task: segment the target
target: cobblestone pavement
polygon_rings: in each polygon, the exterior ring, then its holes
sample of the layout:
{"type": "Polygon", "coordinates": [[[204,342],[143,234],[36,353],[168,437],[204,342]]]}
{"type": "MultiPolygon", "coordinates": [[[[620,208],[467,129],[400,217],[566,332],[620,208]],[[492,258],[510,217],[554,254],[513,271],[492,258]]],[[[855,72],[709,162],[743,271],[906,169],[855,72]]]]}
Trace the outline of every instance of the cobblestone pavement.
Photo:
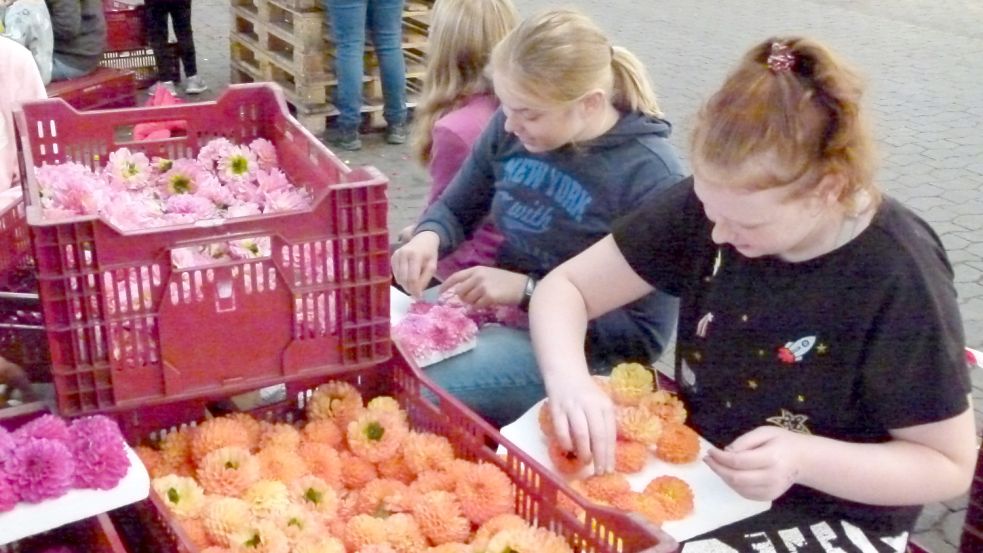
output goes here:
{"type": "MultiPolygon", "coordinates": [[[[869,99],[884,160],[879,175],[885,189],[921,214],[941,236],[953,263],[969,346],[983,350],[983,96],[983,4],[976,0],[670,0],[641,2],[628,0],[515,0],[525,16],[545,7],[573,5],[589,13],[619,44],[635,52],[649,68],[660,95],[662,106],[675,125],[674,144],[685,152],[691,120],[701,100],[716,88],[744,50],[758,41],[772,35],[805,34],[827,42],[864,72],[870,83],[869,99]]],[[[422,207],[426,184],[424,173],[408,158],[408,148],[385,146],[380,136],[368,136],[363,151],[341,156],[354,165],[372,164],[384,171],[391,179],[390,229],[395,230],[411,222],[422,207]]],[[[201,72],[215,91],[228,83],[228,3],[220,0],[195,0],[194,23],[201,72]]],[[[928,507],[918,525],[918,538],[937,553],[955,552],[965,514],[966,498],[928,507]]],[[[983,371],[976,371],[974,385],[978,421],[983,422],[983,371]]]]}

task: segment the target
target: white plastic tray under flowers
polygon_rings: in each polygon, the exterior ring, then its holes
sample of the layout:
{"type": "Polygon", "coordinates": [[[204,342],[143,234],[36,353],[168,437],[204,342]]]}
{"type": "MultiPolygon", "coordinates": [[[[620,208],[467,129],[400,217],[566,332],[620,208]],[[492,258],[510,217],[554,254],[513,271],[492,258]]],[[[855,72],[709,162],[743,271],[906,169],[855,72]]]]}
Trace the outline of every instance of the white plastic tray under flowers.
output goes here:
{"type": "MultiPolygon", "coordinates": [[[[685,464],[673,464],[662,461],[650,455],[647,464],[641,472],[625,475],[633,490],[640,492],[653,479],[659,476],[668,475],[680,478],[689,484],[694,494],[694,512],[683,520],[665,522],[661,527],[679,542],[768,510],[771,506],[770,502],[754,501],[742,497],[731,488],[702,461],[712,444],[700,437],[701,450],[696,461],[685,464]]],[[[546,443],[538,422],[538,414],[543,400],[528,410],[517,420],[501,429],[501,434],[534,459],[567,481],[584,478],[593,474],[593,465],[587,465],[578,473],[571,475],[563,475],[556,470],[549,456],[546,443]]]]}
{"type": "Polygon", "coordinates": [[[148,498],[150,483],[148,472],[134,451],[128,446],[124,446],[131,465],[126,474],[115,487],[109,490],[81,489],[71,489],[63,496],[38,503],[19,502],[11,511],[0,513],[0,545],[9,543],[136,502],[148,498]]]}

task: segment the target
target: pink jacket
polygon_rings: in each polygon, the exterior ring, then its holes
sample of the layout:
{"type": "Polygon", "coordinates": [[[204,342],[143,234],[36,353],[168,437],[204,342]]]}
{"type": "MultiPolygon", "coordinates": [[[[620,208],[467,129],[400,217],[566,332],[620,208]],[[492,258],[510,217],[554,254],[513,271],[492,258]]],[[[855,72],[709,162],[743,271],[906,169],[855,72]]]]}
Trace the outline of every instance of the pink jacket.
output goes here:
{"type": "Polygon", "coordinates": [[[0,73],[3,83],[0,87],[0,117],[3,121],[0,125],[0,191],[8,189],[13,185],[20,185],[19,179],[15,180],[18,170],[17,149],[12,112],[24,101],[47,98],[46,93],[38,68],[30,51],[11,39],[0,37],[0,73]]]}
{"type": "MultiPolygon", "coordinates": [[[[472,96],[461,106],[438,119],[432,131],[433,145],[429,171],[432,183],[427,200],[428,206],[434,202],[453,179],[470,152],[473,145],[498,107],[497,99],[491,94],[472,96]]],[[[495,256],[502,239],[489,219],[476,230],[471,240],[465,242],[456,250],[438,261],[437,278],[443,280],[460,270],[479,265],[490,266],[494,264],[495,256]]]]}

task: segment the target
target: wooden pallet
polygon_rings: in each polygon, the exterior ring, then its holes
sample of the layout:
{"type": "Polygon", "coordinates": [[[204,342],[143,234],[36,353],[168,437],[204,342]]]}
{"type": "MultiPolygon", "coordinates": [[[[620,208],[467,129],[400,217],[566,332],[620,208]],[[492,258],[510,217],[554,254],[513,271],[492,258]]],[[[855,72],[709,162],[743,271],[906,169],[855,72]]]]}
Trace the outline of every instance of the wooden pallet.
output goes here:
{"type": "Polygon", "coordinates": [[[298,46],[307,45],[318,47],[321,43],[321,38],[325,35],[326,17],[324,13],[320,8],[301,9],[294,9],[270,0],[232,0],[231,11],[233,18],[241,17],[265,27],[270,31],[277,32],[283,37],[287,37],[298,46]]]}
{"type": "MultiPolygon", "coordinates": [[[[318,104],[311,104],[304,101],[294,93],[284,88],[283,93],[292,113],[299,122],[315,134],[322,134],[330,123],[339,113],[336,107],[329,102],[318,104]]],[[[367,78],[365,82],[365,104],[361,110],[363,117],[363,130],[377,129],[386,126],[382,114],[383,102],[378,78],[367,78]]],[[[263,78],[250,67],[233,60],[230,64],[230,82],[235,83],[266,82],[278,82],[263,78]]],[[[407,79],[407,108],[415,108],[422,85],[422,79],[407,79]]]]}
{"type": "Polygon", "coordinates": [[[299,77],[305,82],[316,80],[322,80],[328,74],[333,63],[327,49],[316,51],[303,52],[290,48],[274,35],[265,35],[266,40],[265,44],[260,38],[255,35],[232,31],[230,35],[230,59],[241,61],[245,59],[262,59],[275,62],[291,74],[299,77]]]}

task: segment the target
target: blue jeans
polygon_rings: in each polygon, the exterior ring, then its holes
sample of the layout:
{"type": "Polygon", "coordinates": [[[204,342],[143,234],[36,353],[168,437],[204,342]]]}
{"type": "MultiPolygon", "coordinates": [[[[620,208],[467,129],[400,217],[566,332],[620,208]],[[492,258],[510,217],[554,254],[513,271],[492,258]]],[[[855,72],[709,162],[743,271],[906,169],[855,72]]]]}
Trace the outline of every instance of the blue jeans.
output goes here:
{"type": "Polygon", "coordinates": [[[379,63],[384,104],[383,116],[389,125],[401,125],[406,122],[405,65],[401,44],[402,38],[402,14],[405,0],[324,0],[335,48],[336,74],[338,81],[335,96],[335,105],[339,109],[338,128],[345,132],[357,130],[361,120],[362,92],[364,69],[363,64],[366,28],[369,30],[379,63]]]}
{"type": "Polygon", "coordinates": [[[95,69],[83,70],[67,64],[57,57],[54,57],[52,61],[52,67],[51,80],[56,81],[67,80],[81,77],[87,75],[95,69]]]}
{"type": "Polygon", "coordinates": [[[530,335],[527,330],[498,326],[485,326],[479,330],[477,346],[472,350],[424,368],[424,373],[438,385],[495,426],[500,427],[514,421],[537,402],[545,397],[545,387],[533,351],[530,335]]]}

